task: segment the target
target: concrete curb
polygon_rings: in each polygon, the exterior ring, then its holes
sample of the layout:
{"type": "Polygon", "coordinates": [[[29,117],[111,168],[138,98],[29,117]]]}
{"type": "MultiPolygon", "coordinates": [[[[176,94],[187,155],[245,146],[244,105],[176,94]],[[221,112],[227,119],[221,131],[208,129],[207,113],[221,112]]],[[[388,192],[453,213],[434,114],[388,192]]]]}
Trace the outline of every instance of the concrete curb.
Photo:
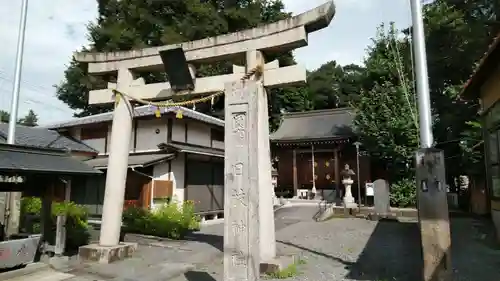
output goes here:
{"type": "Polygon", "coordinates": [[[32,263],[23,268],[18,269],[1,273],[0,274],[0,280],[7,280],[15,278],[17,278],[35,273],[45,271],[52,271],[51,267],[47,264],[43,263],[32,263]]]}

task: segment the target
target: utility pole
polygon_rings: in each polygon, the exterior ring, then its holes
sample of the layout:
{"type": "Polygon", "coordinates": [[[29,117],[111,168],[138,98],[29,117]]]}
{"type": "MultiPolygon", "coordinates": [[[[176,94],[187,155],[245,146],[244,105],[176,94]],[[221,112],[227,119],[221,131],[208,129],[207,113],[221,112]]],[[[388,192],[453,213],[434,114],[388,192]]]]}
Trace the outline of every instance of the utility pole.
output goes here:
{"type": "MultiPolygon", "coordinates": [[[[18,32],[17,52],[16,57],[15,72],[12,96],[7,143],[10,144],[15,144],[15,133],[18,115],[19,101],[21,78],[24,47],[26,25],[28,5],[28,0],[22,0],[21,10],[21,14],[18,32]]],[[[18,232],[19,230],[20,208],[20,204],[21,192],[11,192],[7,194],[5,202],[8,207],[7,216],[7,226],[6,231],[7,237],[18,232]]]]}
{"type": "Polygon", "coordinates": [[[451,281],[451,242],[447,198],[444,156],[443,151],[433,148],[432,120],[427,65],[422,7],[422,0],[410,0],[413,29],[413,44],[415,60],[416,80],[416,86],[418,101],[420,140],[421,147],[416,153],[416,168],[418,212],[423,258],[423,281],[451,281]]]}

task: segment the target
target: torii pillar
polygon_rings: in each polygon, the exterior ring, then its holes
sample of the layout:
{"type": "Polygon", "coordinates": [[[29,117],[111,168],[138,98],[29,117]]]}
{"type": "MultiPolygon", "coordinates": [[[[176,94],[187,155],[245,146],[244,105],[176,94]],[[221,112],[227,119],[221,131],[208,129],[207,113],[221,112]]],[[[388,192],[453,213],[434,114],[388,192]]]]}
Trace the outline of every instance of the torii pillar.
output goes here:
{"type": "MultiPolygon", "coordinates": [[[[322,5],[288,19],[233,33],[179,44],[146,48],[138,50],[103,53],[75,53],[76,62],[88,63],[88,73],[92,75],[105,75],[118,76],[117,84],[108,83],[108,89],[92,90],[89,94],[89,104],[109,104],[114,102],[114,88],[130,97],[143,100],[166,100],[172,97],[172,86],[167,82],[146,84],[144,80],[134,78],[132,73],[138,74],[142,71],[164,71],[164,65],[160,55],[161,51],[182,47],[188,64],[200,64],[245,59],[245,67],[234,66],[232,74],[195,78],[193,95],[207,95],[222,91],[226,93],[225,176],[225,281],[257,281],[262,267],[273,270],[276,252],[269,136],[268,110],[266,89],[305,84],[307,70],[301,65],[281,66],[275,61],[264,64],[263,53],[289,52],[308,44],[308,34],[327,27],[336,11],[332,0],[322,5]],[[264,67],[261,74],[242,81],[242,76],[256,66],[264,67]]],[[[100,244],[80,248],[80,257],[87,255],[91,260],[118,252],[122,253],[123,243],[118,242],[129,149],[127,136],[131,130],[131,119],[125,99],[118,103],[115,109],[113,121],[111,143],[100,244]]],[[[108,260],[120,258],[111,256],[108,260]]]]}

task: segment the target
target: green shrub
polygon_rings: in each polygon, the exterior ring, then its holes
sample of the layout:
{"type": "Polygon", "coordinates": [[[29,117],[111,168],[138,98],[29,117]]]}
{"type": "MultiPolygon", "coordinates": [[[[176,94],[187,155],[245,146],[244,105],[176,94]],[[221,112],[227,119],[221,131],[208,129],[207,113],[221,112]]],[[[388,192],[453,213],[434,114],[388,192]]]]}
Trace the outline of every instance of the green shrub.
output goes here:
{"type": "MultiPolygon", "coordinates": [[[[83,245],[88,244],[90,237],[88,222],[87,223],[88,215],[86,208],[71,202],[53,202],[51,211],[52,215],[52,228],[55,229],[57,217],[59,215],[66,215],[66,249],[69,251],[74,250],[83,245]]],[[[42,203],[40,198],[32,197],[25,197],[21,199],[21,225],[28,233],[40,233],[41,209],[42,203]],[[34,218],[31,224],[27,220],[30,216],[34,218]]],[[[55,240],[55,231],[51,231],[51,236],[47,237],[48,242],[53,244],[55,240]]]]}
{"type": "Polygon", "coordinates": [[[123,217],[125,232],[130,233],[142,234],[175,239],[181,239],[191,231],[199,230],[200,226],[200,218],[195,214],[194,207],[194,203],[191,201],[185,201],[180,207],[178,203],[165,204],[153,211],[146,210],[141,208],[131,207],[124,210],[123,217]]]}
{"type": "Polygon", "coordinates": [[[396,207],[412,207],[416,206],[416,182],[414,178],[407,178],[399,181],[391,185],[390,194],[390,202],[391,206],[396,207]]]}

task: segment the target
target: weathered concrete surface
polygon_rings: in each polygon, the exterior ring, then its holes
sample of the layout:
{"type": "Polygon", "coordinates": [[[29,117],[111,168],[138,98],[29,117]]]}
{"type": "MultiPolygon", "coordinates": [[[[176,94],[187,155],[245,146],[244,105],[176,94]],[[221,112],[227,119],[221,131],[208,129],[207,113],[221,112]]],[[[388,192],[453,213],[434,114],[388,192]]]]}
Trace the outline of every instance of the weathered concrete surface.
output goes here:
{"type": "Polygon", "coordinates": [[[431,148],[419,149],[416,154],[416,165],[417,197],[421,240],[424,264],[423,271],[423,280],[428,281],[446,281],[451,280],[451,243],[449,219],[449,213],[447,201],[446,179],[444,154],[442,150],[431,148]]]}
{"type": "MultiPolygon", "coordinates": [[[[126,97],[116,96],[117,102],[113,114],[113,118],[110,142],[110,150],[107,170],[104,200],[102,216],[101,234],[99,244],[102,246],[114,246],[118,245],[122,222],[122,218],[128,167],[128,159],[130,147],[130,140],[132,135],[133,117],[130,111],[132,107],[126,97]]],[[[118,73],[117,84],[119,91],[128,86],[134,79],[132,71],[128,69],[121,69],[118,73]]]]}
{"type": "Polygon", "coordinates": [[[79,250],[79,257],[81,261],[92,262],[96,262],[106,264],[122,260],[131,257],[137,248],[137,243],[121,243],[113,246],[101,246],[97,244],[92,244],[80,247],[79,250]]]}
{"type": "MultiPolygon", "coordinates": [[[[419,240],[419,230],[415,221],[404,223],[380,221],[376,222],[360,219],[334,219],[321,223],[311,222],[311,214],[315,213],[313,207],[303,206],[299,208],[284,208],[277,211],[276,215],[278,254],[294,254],[306,260],[306,264],[299,266],[300,275],[286,280],[301,281],[345,281],[364,280],[368,281],[383,280],[412,281],[421,280],[422,268],[419,240]]],[[[493,235],[493,227],[490,221],[478,220],[470,218],[454,218],[451,222],[453,246],[453,281],[497,281],[500,276],[500,268],[497,263],[500,258],[500,249],[490,247],[490,239],[493,235]]],[[[222,261],[219,259],[203,265],[170,281],[222,281],[222,261]]]]}
{"type": "Polygon", "coordinates": [[[260,176],[258,167],[260,163],[259,158],[259,121],[263,122],[259,117],[258,97],[259,85],[254,81],[237,81],[226,84],[225,107],[225,118],[226,122],[225,131],[225,197],[224,209],[226,213],[224,227],[224,280],[230,281],[243,280],[254,281],[259,279],[259,263],[260,259],[259,236],[260,219],[259,208],[260,176]]]}
{"type": "MultiPolygon", "coordinates": [[[[266,77],[263,82],[265,87],[269,88],[299,85],[304,84],[306,80],[306,68],[297,64],[292,66],[264,70],[264,76],[266,77]]],[[[133,85],[125,87],[121,90],[129,95],[147,100],[152,99],[165,99],[172,95],[172,91],[170,91],[170,83],[167,82],[163,83],[157,83],[142,85],[133,85]]],[[[209,77],[196,78],[195,82],[195,89],[189,94],[202,94],[211,93],[224,90],[224,84],[230,82],[240,80],[244,73],[229,74],[209,77]]],[[[89,99],[89,104],[101,104],[113,102],[113,93],[111,89],[90,90],[89,99]]]]}
{"type": "Polygon", "coordinates": [[[239,54],[243,55],[247,50],[264,50],[268,48],[281,48],[282,52],[285,48],[292,49],[307,45],[307,33],[313,32],[328,26],[332,19],[335,13],[335,7],[333,1],[329,1],[311,10],[284,20],[246,30],[184,43],[157,47],[146,48],[138,50],[116,52],[100,53],[77,53],[74,55],[76,60],[82,62],[89,62],[89,72],[91,73],[116,71],[121,68],[161,67],[163,65],[158,51],[181,47],[185,50],[187,60],[191,62],[208,60],[212,60],[224,56],[229,56],[239,54]],[[106,62],[125,61],[128,65],[113,63],[106,62]],[[100,65],[94,63],[105,62],[105,64],[100,65]],[[132,60],[138,58],[144,58],[144,60],[132,60]]]}

